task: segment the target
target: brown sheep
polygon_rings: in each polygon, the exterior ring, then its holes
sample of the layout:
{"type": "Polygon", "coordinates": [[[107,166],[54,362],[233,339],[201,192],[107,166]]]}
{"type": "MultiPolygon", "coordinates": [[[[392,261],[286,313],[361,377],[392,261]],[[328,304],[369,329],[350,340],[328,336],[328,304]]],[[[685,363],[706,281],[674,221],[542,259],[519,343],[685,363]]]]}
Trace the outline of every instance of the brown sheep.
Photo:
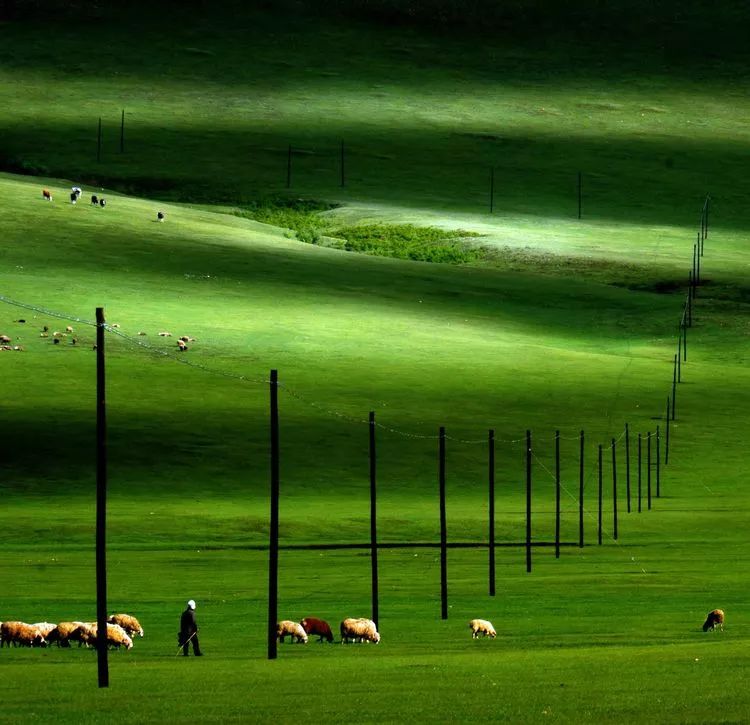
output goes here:
{"type": "Polygon", "coordinates": [[[107,620],[109,623],[118,625],[131,637],[137,634],[138,636],[143,637],[144,633],[143,629],[138,620],[134,616],[122,613],[111,615],[107,620]]]}
{"type": "Polygon", "coordinates": [[[718,627],[722,632],[724,628],[725,614],[723,610],[719,609],[714,609],[708,613],[706,620],[703,625],[703,631],[705,632],[710,630],[713,631],[718,627]]]}
{"type": "Polygon", "coordinates": [[[333,642],[333,635],[330,626],[326,621],[317,618],[307,617],[300,621],[302,627],[308,635],[318,635],[318,641],[321,642],[325,639],[328,643],[333,642]]]}

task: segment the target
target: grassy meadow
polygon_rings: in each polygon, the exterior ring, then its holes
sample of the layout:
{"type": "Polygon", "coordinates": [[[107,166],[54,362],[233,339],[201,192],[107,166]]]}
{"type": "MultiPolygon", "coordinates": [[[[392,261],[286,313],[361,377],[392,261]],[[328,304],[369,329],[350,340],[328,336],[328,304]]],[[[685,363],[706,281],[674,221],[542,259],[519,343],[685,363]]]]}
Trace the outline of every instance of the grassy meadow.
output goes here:
{"type": "MultiPolygon", "coordinates": [[[[107,351],[109,609],[138,615],[146,634],[131,651],[110,653],[110,688],[97,690],[94,651],[0,649],[4,722],[454,722],[744,722],[747,718],[750,546],[746,533],[750,501],[744,480],[748,323],[747,102],[743,59],[679,60],[647,44],[614,53],[560,39],[545,48],[509,35],[503,42],[299,14],[283,18],[262,7],[239,14],[178,14],[170,28],[130,16],[10,21],[0,24],[0,330],[24,350],[1,352],[0,620],[94,619],[95,307],[105,307],[107,351]],[[496,538],[505,545],[524,540],[525,430],[533,431],[533,538],[538,544],[554,537],[554,434],[561,431],[563,541],[578,540],[578,431],[585,430],[585,547],[534,547],[534,572],[526,574],[522,547],[497,548],[497,596],[487,594],[487,551],[449,550],[449,619],[441,622],[437,549],[383,549],[380,553],[380,645],[280,645],[277,661],[266,660],[268,500],[268,373],[275,368],[281,380],[281,545],[367,542],[369,531],[367,415],[378,416],[378,538],[383,542],[438,541],[437,431],[447,427],[447,517],[450,542],[486,541],[487,429],[496,430],[496,538]],[[711,194],[711,225],[670,437],[670,455],[651,511],[636,512],[635,436],[663,428],[700,209],[711,194]],[[460,264],[413,261],[395,249],[368,254],[348,251],[341,241],[375,225],[400,251],[396,224],[436,258],[445,250],[443,232],[472,257],[460,264]],[[203,660],[175,657],[178,619],[186,599],[197,600],[203,660]],[[618,439],[619,539],[613,540],[610,440],[618,439]],[[597,546],[597,445],[604,445],[604,538],[597,546]],[[494,621],[498,639],[472,641],[466,623],[476,616],[494,621]],[[632,512],[626,512],[623,429],[630,427],[632,512]],[[702,633],[705,613],[718,606],[728,613],[725,633],[702,633]],[[258,212],[287,204],[327,210],[273,218],[258,212]],[[583,219],[577,219],[577,172],[583,179],[583,219]],[[58,345],[41,333],[74,328],[58,345]],[[495,169],[494,211],[489,213],[489,168],[495,169]],[[103,152],[97,162],[96,125],[103,118],[103,152]],[[182,354],[174,343],[179,334],[196,338],[182,354]],[[120,112],[126,110],[125,150],[120,153],[120,112]],[[72,184],[85,188],[76,206],[67,199],[72,184]],[[106,196],[106,209],[90,205],[90,193],[106,196]],[[292,174],[287,188],[287,151],[292,145],[292,174]],[[321,230],[304,242],[300,228],[321,230]]],[[[354,550],[281,551],[280,618],[370,616],[370,554],[354,550]]]]}

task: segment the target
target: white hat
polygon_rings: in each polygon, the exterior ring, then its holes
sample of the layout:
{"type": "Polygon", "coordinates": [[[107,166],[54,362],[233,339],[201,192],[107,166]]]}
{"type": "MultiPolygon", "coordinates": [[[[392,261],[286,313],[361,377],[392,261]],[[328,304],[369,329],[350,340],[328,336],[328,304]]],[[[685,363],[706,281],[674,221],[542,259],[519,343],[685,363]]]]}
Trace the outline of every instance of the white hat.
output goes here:
{"type": "Polygon", "coordinates": [[[194,610],[196,607],[195,601],[191,599],[187,603],[188,608],[194,610]]]}

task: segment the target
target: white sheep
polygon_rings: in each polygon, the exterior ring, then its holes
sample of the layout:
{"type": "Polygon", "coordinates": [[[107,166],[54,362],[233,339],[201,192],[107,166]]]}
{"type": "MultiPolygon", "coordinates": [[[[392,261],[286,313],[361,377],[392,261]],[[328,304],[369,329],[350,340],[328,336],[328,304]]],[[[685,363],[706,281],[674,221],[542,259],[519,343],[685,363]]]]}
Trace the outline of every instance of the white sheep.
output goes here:
{"type": "Polygon", "coordinates": [[[351,640],[360,642],[364,641],[378,643],[380,642],[380,637],[375,624],[372,620],[364,618],[347,618],[342,621],[340,625],[341,643],[347,643],[351,640]]]}
{"type": "Polygon", "coordinates": [[[107,621],[111,624],[115,624],[120,626],[131,637],[137,634],[138,636],[143,637],[144,633],[143,629],[138,620],[134,616],[122,613],[110,615],[107,621]]]}
{"type": "Polygon", "coordinates": [[[474,619],[469,622],[469,626],[472,631],[472,638],[477,638],[481,635],[487,637],[496,638],[496,632],[494,626],[488,620],[480,619],[474,619]]]}
{"type": "Polygon", "coordinates": [[[304,629],[299,623],[288,620],[282,620],[277,625],[277,636],[282,643],[287,635],[291,636],[291,641],[301,642],[305,644],[308,642],[308,637],[304,629]]]}

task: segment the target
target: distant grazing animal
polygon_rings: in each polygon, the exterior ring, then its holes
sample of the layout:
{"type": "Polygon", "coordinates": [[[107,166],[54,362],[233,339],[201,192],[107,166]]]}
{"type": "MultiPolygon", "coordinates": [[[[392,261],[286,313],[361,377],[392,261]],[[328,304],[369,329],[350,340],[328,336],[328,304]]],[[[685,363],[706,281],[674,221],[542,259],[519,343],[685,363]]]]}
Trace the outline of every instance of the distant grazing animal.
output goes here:
{"type": "Polygon", "coordinates": [[[73,636],[79,629],[80,624],[73,622],[59,622],[55,629],[50,632],[47,638],[49,643],[56,643],[60,647],[70,647],[70,639],[77,639],[73,636]]]}
{"type": "Polygon", "coordinates": [[[8,336],[3,334],[1,335],[0,336],[0,343],[10,343],[12,339],[8,336]]]}
{"type": "Polygon", "coordinates": [[[78,197],[80,197],[82,193],[82,191],[81,187],[76,186],[72,186],[70,191],[78,197]]]}
{"type": "Polygon", "coordinates": [[[92,205],[98,205],[99,201],[97,195],[92,195],[91,197],[91,201],[92,205]]]}
{"type": "Polygon", "coordinates": [[[713,631],[718,627],[722,632],[724,628],[725,614],[723,610],[719,609],[714,609],[708,613],[706,620],[703,625],[703,631],[705,632],[710,630],[713,631]]]}
{"type": "Polygon", "coordinates": [[[70,199],[72,204],[76,204],[78,199],[78,194],[75,192],[71,191],[70,195],[70,199]]]}
{"type": "Polygon", "coordinates": [[[289,620],[282,620],[277,625],[277,638],[283,643],[286,636],[290,636],[292,642],[302,643],[306,644],[308,640],[307,634],[300,624],[289,620]]]}
{"type": "MultiPolygon", "coordinates": [[[[124,646],[126,650],[130,650],[133,645],[131,637],[125,631],[122,627],[116,624],[112,624],[108,623],[106,631],[107,645],[119,650],[119,647],[124,646]]],[[[93,626],[94,634],[91,644],[96,646],[97,642],[97,627],[93,626]]]]}
{"type": "Polygon", "coordinates": [[[147,334],[147,333],[143,331],[139,331],[137,334],[140,336],[146,336],[147,334]]]}
{"type": "Polygon", "coordinates": [[[0,645],[11,646],[26,646],[31,647],[35,646],[46,647],[47,644],[42,634],[38,628],[32,625],[18,621],[5,621],[0,627],[0,645]]]}
{"type": "Polygon", "coordinates": [[[164,213],[160,211],[158,211],[157,214],[157,219],[159,222],[163,222],[165,217],[164,213]]]}
{"type": "Polygon", "coordinates": [[[168,337],[172,336],[172,334],[171,332],[163,331],[158,333],[159,336],[168,337]]]}
{"type": "Polygon", "coordinates": [[[104,208],[106,205],[106,199],[102,198],[99,201],[99,203],[100,207],[104,208]]]}
{"type": "Polygon", "coordinates": [[[132,636],[137,635],[143,638],[144,631],[138,620],[134,616],[122,613],[111,615],[107,620],[109,623],[119,625],[128,635],[132,636]]]}
{"type": "Polygon", "coordinates": [[[477,638],[481,635],[487,637],[496,638],[496,632],[494,627],[491,622],[481,619],[474,619],[470,621],[469,626],[472,631],[472,638],[477,638]]]}
{"type": "Polygon", "coordinates": [[[26,320],[24,319],[20,319],[16,320],[17,323],[21,323],[22,324],[26,322],[26,320]]]}
{"type": "Polygon", "coordinates": [[[52,197],[51,192],[47,189],[43,189],[42,192],[43,198],[48,201],[52,201],[52,197]]]}
{"type": "Polygon", "coordinates": [[[324,639],[328,642],[333,642],[334,638],[330,626],[326,621],[316,618],[310,617],[306,617],[299,623],[308,635],[316,635],[320,638],[317,640],[321,643],[324,639]]]}
{"type": "Polygon", "coordinates": [[[66,332],[71,333],[73,332],[73,327],[69,325],[67,326],[66,327],[66,332]]]}
{"type": "Polygon", "coordinates": [[[373,621],[365,618],[347,618],[342,621],[340,625],[341,643],[348,643],[350,641],[379,643],[381,638],[373,621]]]}
{"type": "Polygon", "coordinates": [[[181,351],[185,351],[189,349],[187,345],[182,339],[178,339],[177,342],[178,349],[181,351]]]}
{"type": "Polygon", "coordinates": [[[56,337],[53,340],[53,344],[57,345],[58,344],[60,343],[60,339],[56,337]]]}
{"type": "Polygon", "coordinates": [[[56,625],[51,623],[45,622],[41,622],[32,624],[31,626],[35,627],[41,632],[43,637],[46,639],[52,630],[56,629],[56,625]]]}

